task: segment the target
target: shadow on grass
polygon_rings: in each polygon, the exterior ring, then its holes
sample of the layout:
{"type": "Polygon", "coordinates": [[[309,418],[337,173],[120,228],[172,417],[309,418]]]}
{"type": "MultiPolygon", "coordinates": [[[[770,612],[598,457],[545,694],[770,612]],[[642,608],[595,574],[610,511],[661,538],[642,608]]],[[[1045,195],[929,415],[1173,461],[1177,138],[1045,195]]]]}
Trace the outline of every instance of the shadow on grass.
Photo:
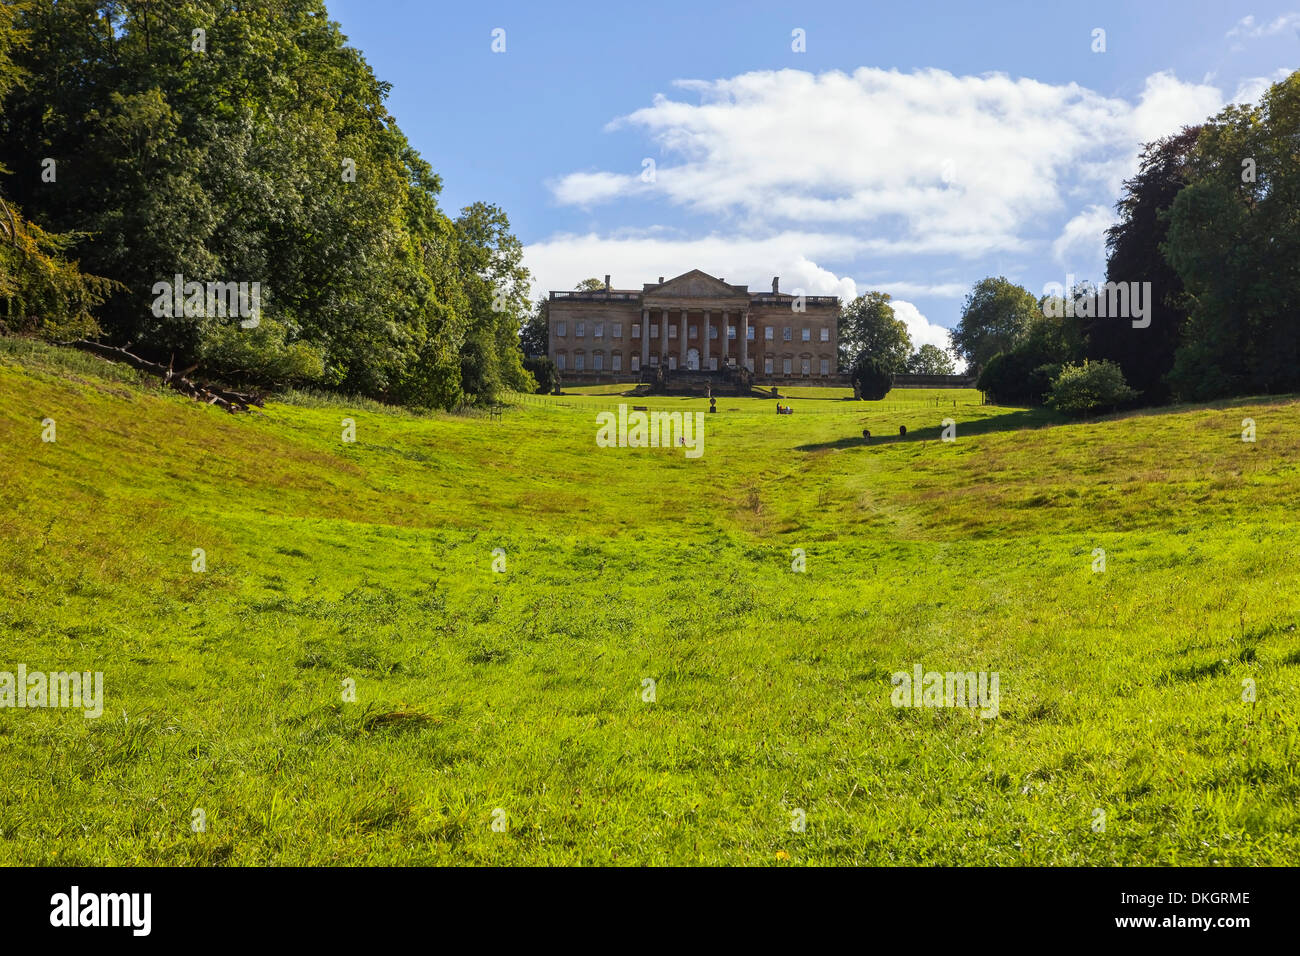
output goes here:
{"type": "MultiPolygon", "coordinates": [[[[1002,415],[959,423],[959,433],[962,437],[995,432],[1028,430],[1067,423],[1071,420],[1045,409],[1021,409],[1002,415]]],[[[920,441],[939,441],[943,430],[941,424],[909,431],[905,437],[897,434],[874,435],[869,439],[856,435],[830,441],[795,446],[795,450],[809,452],[859,447],[879,446],[920,441]]]]}
{"type": "MultiPolygon", "coordinates": [[[[1247,396],[1220,399],[1201,403],[1185,403],[1128,409],[1106,414],[1081,418],[1069,418],[1046,408],[1020,408],[1003,415],[959,423],[959,435],[967,436],[1006,431],[1027,430],[1071,424],[1094,424],[1143,417],[1162,416],[1200,410],[1220,410],[1257,405],[1289,404],[1300,400],[1300,395],[1286,393],[1277,395],[1247,396]]],[[[858,435],[830,441],[796,446],[796,450],[808,452],[869,446],[897,444],[913,441],[940,440],[942,425],[907,432],[906,437],[895,434],[877,435],[868,440],[858,435]]]]}

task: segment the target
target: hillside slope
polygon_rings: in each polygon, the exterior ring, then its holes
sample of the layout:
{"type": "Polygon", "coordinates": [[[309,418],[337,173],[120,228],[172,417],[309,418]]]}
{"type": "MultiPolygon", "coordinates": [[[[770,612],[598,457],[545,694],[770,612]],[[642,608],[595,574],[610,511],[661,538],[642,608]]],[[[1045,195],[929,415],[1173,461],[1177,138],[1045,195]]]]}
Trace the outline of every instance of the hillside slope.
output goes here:
{"type": "MultiPolygon", "coordinates": [[[[1063,424],[1046,414],[893,394],[884,404],[794,400],[795,415],[775,417],[770,401],[728,399],[706,420],[705,452],[596,448],[594,412],[618,399],[524,405],[501,418],[411,414],[304,399],[243,417],[199,405],[90,356],[0,339],[0,669],[104,671],[104,714],[0,708],[0,847],[10,863],[774,863],[780,851],[796,863],[1292,863],[1299,852],[1300,565],[1294,503],[1300,496],[1300,447],[1293,396],[1063,424]],[[999,672],[1000,713],[891,707],[891,673],[924,669],[999,672]],[[936,441],[943,417],[957,420],[957,442],[936,441]],[[1241,441],[1243,418],[1256,422],[1257,442],[1241,441]],[[343,418],[355,420],[356,443],[342,442],[343,418]]],[[[703,401],[658,400],[663,407],[703,411],[703,401]]]]}

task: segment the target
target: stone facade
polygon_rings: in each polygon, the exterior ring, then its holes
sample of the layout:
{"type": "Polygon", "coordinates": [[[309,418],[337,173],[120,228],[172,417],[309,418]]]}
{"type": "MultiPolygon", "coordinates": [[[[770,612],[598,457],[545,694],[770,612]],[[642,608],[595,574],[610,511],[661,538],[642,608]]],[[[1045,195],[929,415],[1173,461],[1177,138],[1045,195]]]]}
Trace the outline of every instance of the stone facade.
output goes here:
{"type": "Polygon", "coordinates": [[[779,279],[774,279],[771,293],[750,293],[745,285],[734,285],[695,270],[672,279],[645,284],[641,290],[613,289],[606,275],[605,289],[591,292],[549,292],[549,356],[555,361],[562,380],[639,381],[642,370],[665,364],[671,369],[721,369],[725,364],[743,365],[753,371],[755,382],[798,382],[802,384],[837,383],[837,322],[840,302],[836,296],[796,296],[779,291],[779,279]]]}

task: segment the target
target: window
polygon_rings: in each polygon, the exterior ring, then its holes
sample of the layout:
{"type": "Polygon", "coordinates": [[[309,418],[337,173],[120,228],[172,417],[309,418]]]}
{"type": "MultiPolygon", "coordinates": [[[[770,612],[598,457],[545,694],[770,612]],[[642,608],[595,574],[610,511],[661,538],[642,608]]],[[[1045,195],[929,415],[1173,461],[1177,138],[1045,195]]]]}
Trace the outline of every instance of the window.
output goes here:
{"type": "Polygon", "coordinates": [[[829,342],[829,327],[822,327],[820,330],[820,342],[829,342]]]}
{"type": "Polygon", "coordinates": [[[829,360],[825,359],[820,359],[820,376],[826,376],[829,374],[829,360]]]}
{"type": "Polygon", "coordinates": [[[556,337],[565,337],[567,334],[567,324],[564,322],[558,322],[556,325],[556,337]]]}
{"type": "Polygon", "coordinates": [[[678,326],[675,324],[670,325],[668,330],[670,339],[676,339],[678,336],[678,326]]]}
{"type": "Polygon", "coordinates": [[[634,323],[632,326],[631,338],[641,338],[641,325],[638,323],[634,323]]]}
{"type": "Polygon", "coordinates": [[[599,371],[603,370],[603,353],[599,352],[593,354],[593,371],[599,371]]]}
{"type": "Polygon", "coordinates": [[[783,375],[789,376],[792,371],[792,360],[789,358],[783,358],[783,375]]]}
{"type": "Polygon", "coordinates": [[[709,370],[716,371],[718,367],[718,360],[716,356],[711,356],[709,359],[709,370]]]}
{"type": "Polygon", "coordinates": [[[767,356],[764,360],[764,373],[771,376],[773,369],[773,359],[767,356]]]}
{"type": "Polygon", "coordinates": [[[755,361],[753,357],[748,357],[745,362],[746,368],[752,373],[754,369],[754,361],[755,361]]]}
{"type": "Polygon", "coordinates": [[[599,338],[604,336],[604,322],[598,322],[593,324],[593,337],[599,338]]]}
{"type": "Polygon", "coordinates": [[[659,338],[659,325],[650,325],[650,338],[659,338]]]}
{"type": "Polygon", "coordinates": [[[754,341],[756,336],[756,327],[751,325],[747,327],[746,341],[754,341]]]}
{"type": "Polygon", "coordinates": [[[710,340],[714,340],[718,338],[718,331],[717,327],[710,324],[708,328],[708,336],[710,340]]]}
{"type": "Polygon", "coordinates": [[[556,355],[556,364],[557,370],[563,371],[566,367],[566,356],[563,352],[556,355]]]}
{"type": "Polygon", "coordinates": [[[621,371],[621,354],[615,354],[612,356],[611,367],[612,371],[617,372],[621,371]]]}
{"type": "Polygon", "coordinates": [[[634,372],[640,371],[640,363],[639,356],[633,355],[630,361],[630,370],[634,372]]]}
{"type": "Polygon", "coordinates": [[[651,355],[649,358],[649,364],[652,366],[659,366],[659,355],[651,355]]]}
{"type": "Polygon", "coordinates": [[[811,340],[811,329],[805,327],[801,331],[801,341],[807,342],[811,340]]]}
{"type": "Polygon", "coordinates": [[[675,370],[677,367],[677,361],[675,356],[669,356],[669,364],[668,366],[669,370],[675,370]]]}
{"type": "Polygon", "coordinates": [[[697,338],[698,327],[693,325],[689,327],[689,339],[693,340],[697,338]]]}
{"type": "Polygon", "coordinates": [[[764,341],[773,341],[774,337],[774,327],[769,326],[764,328],[764,341]]]}
{"type": "Polygon", "coordinates": [[[736,340],[736,327],[733,325],[727,325],[727,336],[728,340],[736,340]]]}
{"type": "Polygon", "coordinates": [[[622,338],[622,323],[616,322],[611,324],[611,337],[616,338],[622,338]]]}
{"type": "Polygon", "coordinates": [[[783,337],[783,341],[788,342],[792,341],[792,327],[784,327],[782,335],[783,337]]]}
{"type": "Polygon", "coordinates": [[[585,337],[585,323],[581,322],[577,322],[575,328],[575,337],[585,337]]]}
{"type": "Polygon", "coordinates": [[[581,353],[576,353],[574,359],[574,367],[575,371],[583,371],[585,368],[585,355],[581,353]]]}
{"type": "Polygon", "coordinates": [[[801,372],[802,376],[807,377],[811,375],[811,360],[805,357],[801,362],[801,372]]]}

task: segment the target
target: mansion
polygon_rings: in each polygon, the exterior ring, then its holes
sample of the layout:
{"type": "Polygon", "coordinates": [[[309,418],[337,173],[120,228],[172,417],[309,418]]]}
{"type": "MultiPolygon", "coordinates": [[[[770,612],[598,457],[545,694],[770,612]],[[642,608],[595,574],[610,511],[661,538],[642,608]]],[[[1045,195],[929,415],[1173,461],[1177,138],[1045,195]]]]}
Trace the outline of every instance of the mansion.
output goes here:
{"type": "Polygon", "coordinates": [[[717,371],[728,365],[749,368],[756,382],[805,380],[808,385],[837,378],[837,322],[840,306],[836,296],[797,296],[779,292],[779,278],[773,280],[771,293],[750,293],[746,285],[734,285],[696,270],[671,279],[646,284],[639,290],[613,289],[606,275],[604,290],[549,293],[548,352],[563,380],[592,379],[620,382],[640,380],[643,372],[666,364],[668,370],[717,371]]]}

